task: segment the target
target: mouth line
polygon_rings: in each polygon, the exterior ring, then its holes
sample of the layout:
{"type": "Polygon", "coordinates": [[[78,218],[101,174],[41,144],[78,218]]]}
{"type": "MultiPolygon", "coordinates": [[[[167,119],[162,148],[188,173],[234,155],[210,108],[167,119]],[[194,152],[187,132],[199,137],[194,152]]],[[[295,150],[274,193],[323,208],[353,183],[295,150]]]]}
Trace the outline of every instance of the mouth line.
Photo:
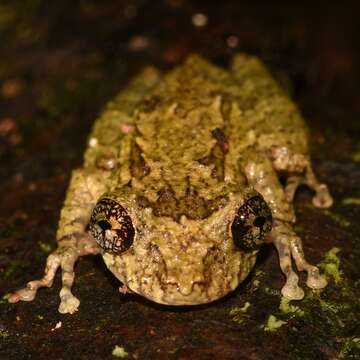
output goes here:
{"type": "Polygon", "coordinates": [[[193,282],[190,286],[182,286],[178,283],[174,282],[166,282],[166,283],[165,287],[168,293],[174,290],[176,290],[176,294],[177,293],[184,297],[188,297],[192,295],[193,293],[204,292],[207,287],[205,281],[195,281],[197,282],[193,282]]]}
{"type": "Polygon", "coordinates": [[[133,292],[148,299],[149,300],[161,304],[171,306],[189,306],[205,304],[217,300],[210,297],[205,289],[204,282],[194,283],[192,287],[190,292],[185,294],[181,292],[177,283],[171,283],[165,285],[161,292],[146,291],[141,287],[136,287],[133,290],[131,282],[127,283],[127,287],[133,292]],[[194,285],[202,285],[201,287],[197,287],[196,286],[194,290],[194,285]],[[170,287],[172,290],[171,292],[170,287]]]}

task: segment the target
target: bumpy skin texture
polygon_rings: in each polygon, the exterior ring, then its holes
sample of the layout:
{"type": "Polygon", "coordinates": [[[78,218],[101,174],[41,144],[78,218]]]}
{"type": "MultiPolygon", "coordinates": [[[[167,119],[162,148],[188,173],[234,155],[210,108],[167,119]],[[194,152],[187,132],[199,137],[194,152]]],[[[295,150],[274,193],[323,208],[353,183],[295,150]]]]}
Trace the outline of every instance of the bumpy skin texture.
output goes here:
{"type": "Polygon", "coordinates": [[[196,56],[189,57],[183,65],[162,76],[154,68],[148,68],[132,81],[128,88],[107,105],[107,109],[95,123],[85,155],[84,167],[74,171],[62,212],[57,236],[59,248],[49,256],[44,278],[28,283],[27,287],[12,294],[9,301],[32,300],[40,286],[51,286],[57,267],[62,269],[62,282],[60,312],[74,313],[80,302],[70,293],[74,277],[73,267],[77,258],[84,255],[101,253],[107,266],[124,285],[120,290],[129,289],[156,302],[173,305],[192,305],[214,301],[235,289],[246,277],[255,263],[258,246],[263,241],[272,242],[278,250],[281,268],[287,279],[281,293],[291,299],[301,299],[304,294],[298,283],[298,277],[291,267],[293,258],[298,269],[308,272],[307,285],[312,288],[321,288],[327,285],[316,267],[305,261],[301,241],[292,228],[295,218],[292,202],[298,184],[306,184],[315,191],[313,202],[316,207],[328,207],[333,203],[326,186],[318,183],[312,171],[308,150],[307,130],[298,110],[278,86],[261,62],[256,58],[241,54],[235,57],[231,72],[221,69],[196,56]],[[92,211],[98,202],[103,214],[95,210],[89,227],[103,250],[87,231],[92,211]],[[119,204],[116,211],[105,208],[109,204],[119,204]],[[286,179],[285,187],[279,183],[279,174],[286,179]],[[238,231],[237,245],[233,239],[234,231],[238,231]],[[264,204],[259,209],[250,204],[264,204]],[[246,244],[239,243],[244,236],[246,244]],[[122,235],[127,242],[121,243],[122,235]],[[232,227],[235,217],[237,225],[232,227]]]}

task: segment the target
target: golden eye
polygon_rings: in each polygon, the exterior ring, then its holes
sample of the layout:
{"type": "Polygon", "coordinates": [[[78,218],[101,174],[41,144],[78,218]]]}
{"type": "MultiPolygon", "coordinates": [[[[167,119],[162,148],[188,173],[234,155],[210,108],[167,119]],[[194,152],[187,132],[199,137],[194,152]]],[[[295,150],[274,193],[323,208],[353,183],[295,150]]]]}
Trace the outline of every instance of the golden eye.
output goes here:
{"type": "Polygon", "coordinates": [[[129,249],[133,242],[135,233],[130,216],[129,216],[124,208],[117,202],[111,199],[103,198],[94,207],[90,221],[89,228],[91,234],[102,249],[106,252],[117,254],[121,253],[129,249]]]}
{"type": "Polygon", "coordinates": [[[265,237],[270,233],[272,226],[272,216],[270,208],[260,194],[259,194],[246,201],[238,210],[231,227],[232,234],[235,245],[240,249],[246,251],[252,251],[258,249],[260,245],[264,242],[265,237]]]}

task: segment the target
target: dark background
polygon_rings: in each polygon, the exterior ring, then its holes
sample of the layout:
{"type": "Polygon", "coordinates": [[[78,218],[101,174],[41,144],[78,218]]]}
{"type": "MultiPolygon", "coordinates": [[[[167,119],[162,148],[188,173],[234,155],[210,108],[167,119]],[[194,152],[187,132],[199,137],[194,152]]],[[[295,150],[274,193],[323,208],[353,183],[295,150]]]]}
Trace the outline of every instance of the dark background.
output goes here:
{"type": "Polygon", "coordinates": [[[360,285],[359,281],[360,231],[359,218],[360,184],[360,69],[359,12],[356,1],[317,2],[291,1],[188,1],[184,0],[152,1],[59,1],[21,0],[0,2],[0,297],[0,359],[111,359],[115,345],[123,346],[130,359],[360,359],[360,285]],[[82,302],[75,316],[58,314],[59,273],[52,288],[40,291],[34,302],[9,305],[6,301],[6,294],[41,274],[49,251],[55,248],[55,231],[71,170],[80,165],[91,125],[108,100],[124,87],[131,76],[149,63],[165,70],[181,62],[188,53],[196,52],[225,67],[237,51],[244,51],[260,56],[299,105],[311,130],[312,156],[316,172],[321,180],[327,182],[335,199],[335,205],[328,212],[312,208],[310,191],[302,188],[296,197],[297,231],[303,239],[306,255],[314,263],[320,262],[328,250],[338,246],[342,280],[336,284],[333,279],[320,296],[308,291],[305,300],[296,303],[304,313],[285,314],[279,310],[280,292],[284,279],[279,269],[276,252],[271,246],[261,251],[256,267],[244,284],[224,299],[210,305],[193,308],[162,307],[132,295],[120,296],[116,288],[119,284],[107,270],[100,257],[83,258],[77,265],[74,292],[82,302]],[[288,322],[274,332],[266,332],[263,328],[270,314],[288,322]],[[206,14],[207,24],[197,27],[194,14],[206,14]],[[252,304],[246,314],[236,316],[247,301],[252,304]],[[52,331],[59,320],[62,327],[52,331]]]}

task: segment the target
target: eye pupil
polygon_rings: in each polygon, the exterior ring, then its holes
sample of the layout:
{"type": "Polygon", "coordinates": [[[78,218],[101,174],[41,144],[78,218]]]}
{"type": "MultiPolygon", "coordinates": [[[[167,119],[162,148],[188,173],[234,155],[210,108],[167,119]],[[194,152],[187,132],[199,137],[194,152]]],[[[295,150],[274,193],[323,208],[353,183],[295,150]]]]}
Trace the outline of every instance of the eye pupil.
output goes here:
{"type": "Polygon", "coordinates": [[[98,224],[103,231],[110,230],[112,226],[111,225],[107,220],[102,220],[98,221],[98,224]]]}
{"type": "Polygon", "coordinates": [[[262,216],[260,216],[256,218],[253,224],[255,226],[259,228],[262,228],[264,225],[266,221],[266,218],[262,216]]]}

